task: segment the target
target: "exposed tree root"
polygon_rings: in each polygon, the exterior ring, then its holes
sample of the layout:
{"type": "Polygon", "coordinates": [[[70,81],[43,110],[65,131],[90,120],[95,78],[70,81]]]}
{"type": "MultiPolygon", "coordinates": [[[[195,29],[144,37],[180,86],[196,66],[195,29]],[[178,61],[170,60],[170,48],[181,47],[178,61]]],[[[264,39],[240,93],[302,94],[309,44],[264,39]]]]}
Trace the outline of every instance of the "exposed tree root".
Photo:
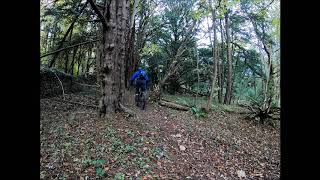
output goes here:
{"type": "Polygon", "coordinates": [[[132,117],[136,117],[137,115],[130,109],[126,107],[120,103],[119,102],[120,110],[126,113],[130,116],[132,117]]]}

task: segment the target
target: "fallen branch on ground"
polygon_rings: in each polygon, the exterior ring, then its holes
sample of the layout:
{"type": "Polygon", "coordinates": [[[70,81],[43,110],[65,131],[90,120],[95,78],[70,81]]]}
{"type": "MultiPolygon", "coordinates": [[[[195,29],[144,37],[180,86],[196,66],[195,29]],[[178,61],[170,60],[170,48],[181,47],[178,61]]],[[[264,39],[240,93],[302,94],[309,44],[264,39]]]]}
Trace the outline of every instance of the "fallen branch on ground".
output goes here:
{"type": "Polygon", "coordinates": [[[136,114],[131,110],[120,103],[119,104],[119,105],[122,111],[128,114],[130,115],[128,116],[136,117],[136,114]]]}
{"type": "Polygon", "coordinates": [[[160,105],[175,109],[187,111],[190,109],[189,107],[175,103],[162,100],[160,100],[159,103],[160,105]]]}
{"type": "Polygon", "coordinates": [[[175,102],[172,101],[164,98],[161,98],[161,100],[172,103],[174,103],[178,105],[185,106],[191,108],[192,106],[191,105],[183,104],[175,102]]]}
{"type": "Polygon", "coordinates": [[[62,89],[63,94],[63,98],[65,101],[65,95],[63,85],[61,81],[57,75],[54,71],[52,71],[55,75],[59,81],[60,84],[62,89]]]}

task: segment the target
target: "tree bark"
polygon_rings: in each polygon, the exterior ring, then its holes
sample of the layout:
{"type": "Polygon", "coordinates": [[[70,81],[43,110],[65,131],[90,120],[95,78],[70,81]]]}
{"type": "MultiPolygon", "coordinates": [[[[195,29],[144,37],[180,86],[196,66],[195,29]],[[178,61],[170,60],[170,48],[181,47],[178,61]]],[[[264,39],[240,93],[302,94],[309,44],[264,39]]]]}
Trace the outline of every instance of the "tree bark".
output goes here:
{"type": "Polygon", "coordinates": [[[220,81],[219,96],[218,94],[219,98],[217,99],[219,99],[219,103],[222,103],[223,102],[222,97],[223,97],[224,81],[224,35],[223,37],[224,32],[221,18],[220,20],[221,40],[221,50],[220,57],[221,55],[220,59],[221,57],[220,66],[220,81]]]}
{"type": "Polygon", "coordinates": [[[211,33],[209,31],[210,42],[212,46],[213,44],[212,50],[213,59],[214,63],[212,68],[213,70],[212,82],[211,86],[211,90],[209,98],[205,109],[208,111],[211,109],[211,105],[213,97],[215,90],[215,85],[217,77],[217,60],[218,62],[217,53],[217,45],[216,28],[216,22],[215,24],[216,18],[216,13],[215,9],[212,8],[212,4],[211,0],[209,0],[210,6],[211,6],[212,14],[212,22],[214,37],[214,42],[212,43],[211,37],[211,33]]]}
{"type": "Polygon", "coordinates": [[[227,87],[224,102],[224,104],[230,104],[232,87],[232,55],[230,41],[230,36],[229,19],[229,12],[227,12],[225,16],[226,35],[227,53],[228,68],[227,81],[227,87]]]}
{"type": "Polygon", "coordinates": [[[105,9],[105,15],[106,23],[109,28],[103,27],[102,32],[103,33],[102,48],[99,71],[98,73],[100,77],[101,96],[99,102],[99,116],[102,118],[107,118],[109,119],[113,117],[114,113],[124,108],[120,108],[121,101],[123,101],[122,96],[124,92],[125,54],[125,45],[126,35],[128,28],[128,2],[125,0],[108,0],[105,9]]]}

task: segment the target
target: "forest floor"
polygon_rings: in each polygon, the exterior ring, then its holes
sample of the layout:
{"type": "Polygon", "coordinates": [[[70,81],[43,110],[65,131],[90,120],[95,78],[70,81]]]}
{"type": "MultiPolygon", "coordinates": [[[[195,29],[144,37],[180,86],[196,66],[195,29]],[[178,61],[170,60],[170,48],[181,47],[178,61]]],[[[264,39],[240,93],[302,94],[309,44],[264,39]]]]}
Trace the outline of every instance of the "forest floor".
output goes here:
{"type": "MultiPolygon", "coordinates": [[[[179,111],[164,107],[154,103],[148,103],[145,111],[132,106],[132,101],[126,104],[139,115],[135,118],[129,117],[119,112],[114,119],[110,121],[102,120],[97,117],[97,109],[79,105],[60,102],[62,96],[45,99],[41,99],[41,115],[40,128],[41,142],[40,173],[41,179],[159,179],[280,179],[280,128],[262,124],[246,119],[242,109],[236,107],[231,111],[225,111],[217,110],[209,113],[207,118],[196,118],[190,111],[179,111]]],[[[88,104],[94,105],[96,101],[94,95],[78,94],[67,94],[65,99],[88,104]]]]}

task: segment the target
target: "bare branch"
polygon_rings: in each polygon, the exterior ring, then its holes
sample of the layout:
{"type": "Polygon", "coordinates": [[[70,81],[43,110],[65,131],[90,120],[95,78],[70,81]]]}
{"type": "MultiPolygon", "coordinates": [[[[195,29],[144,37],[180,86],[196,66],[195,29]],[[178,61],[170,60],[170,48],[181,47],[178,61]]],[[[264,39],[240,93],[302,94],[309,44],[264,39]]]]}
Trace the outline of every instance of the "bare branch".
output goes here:
{"type": "Polygon", "coordinates": [[[107,29],[108,29],[107,22],[105,18],[98,8],[97,5],[92,1],[94,0],[88,0],[88,1],[90,4],[95,13],[97,14],[102,23],[104,28],[107,29]]]}
{"type": "MultiPolygon", "coordinates": [[[[78,18],[81,14],[87,5],[88,2],[86,2],[80,11],[74,18],[72,22],[64,36],[62,40],[59,44],[58,48],[56,49],[60,49],[62,47],[63,43],[66,39],[68,35],[73,28],[74,25],[78,18]]],[[[53,65],[58,55],[58,53],[57,53],[50,62],[49,64],[49,68],[51,68],[53,65]]]]}
{"type": "Polygon", "coordinates": [[[92,40],[80,43],[73,45],[63,48],[57,50],[43,55],[39,57],[41,58],[54,54],[55,54],[59,52],[64,51],[68,49],[72,48],[86,44],[98,41],[97,38],[96,40],[92,40]]]}
{"type": "Polygon", "coordinates": [[[53,71],[54,74],[57,78],[61,86],[63,94],[63,98],[65,101],[65,95],[63,85],[61,81],[55,72],[53,71]]]}

